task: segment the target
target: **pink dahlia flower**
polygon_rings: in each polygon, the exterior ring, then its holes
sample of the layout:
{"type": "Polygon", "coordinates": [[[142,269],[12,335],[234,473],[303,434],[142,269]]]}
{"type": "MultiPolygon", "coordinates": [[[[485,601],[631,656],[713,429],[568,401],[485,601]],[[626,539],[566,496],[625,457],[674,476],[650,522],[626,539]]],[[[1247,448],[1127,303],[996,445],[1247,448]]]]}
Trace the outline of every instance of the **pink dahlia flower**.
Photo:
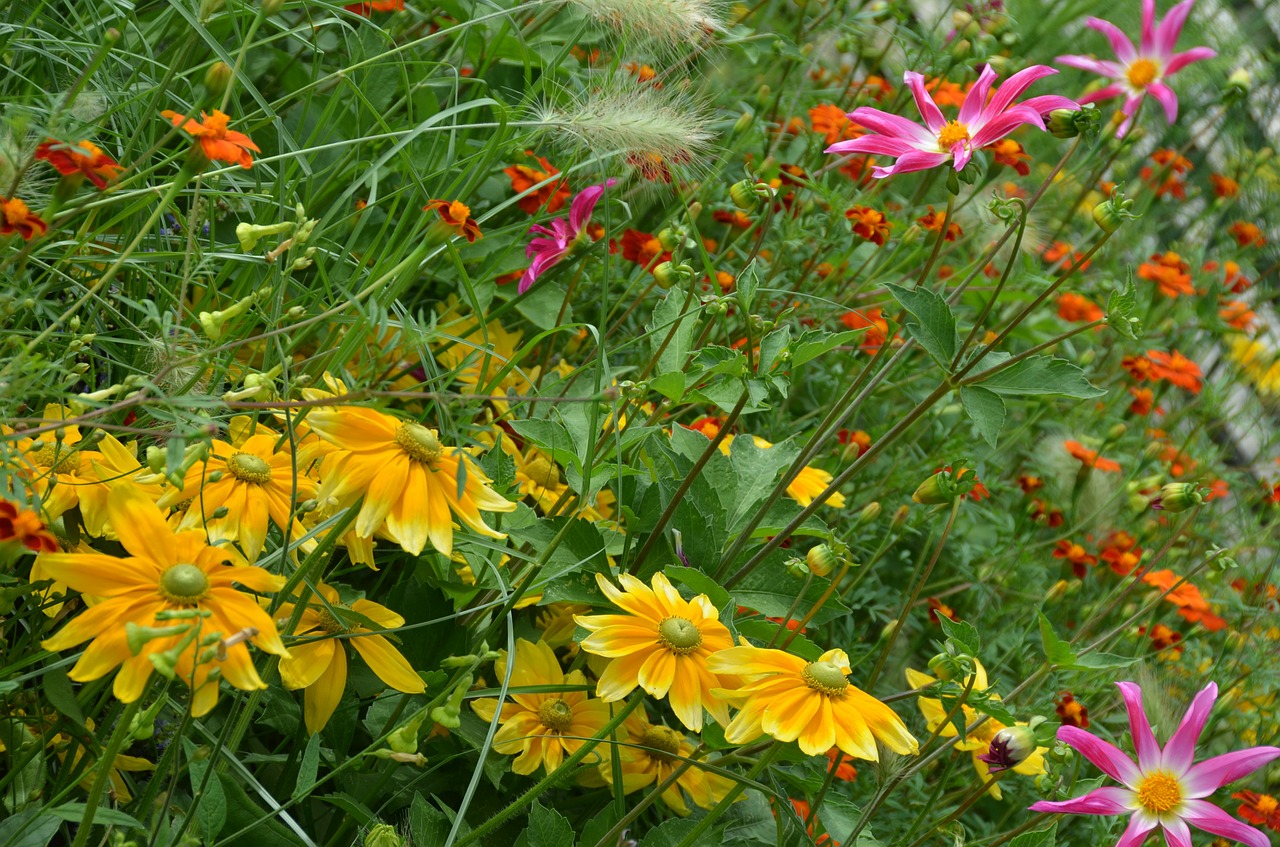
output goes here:
{"type": "Polygon", "coordinates": [[[610,178],[602,185],[595,185],[583,190],[573,199],[568,217],[552,220],[549,228],[538,224],[531,227],[530,232],[544,236],[532,239],[526,248],[526,256],[533,260],[524,273],[518,285],[518,292],[522,294],[529,290],[539,276],[559,263],[576,249],[586,237],[587,225],[596,205],[606,189],[616,184],[617,180],[610,178]]]}
{"type": "Polygon", "coordinates": [[[1058,72],[1046,66],[1032,66],[1013,75],[992,94],[991,87],[997,76],[989,65],[983,68],[978,79],[967,95],[956,119],[948,121],[926,89],[923,75],[912,71],[905,72],[904,80],[911,90],[925,126],[875,108],[860,107],[847,116],[850,120],[874,133],[833,144],[825,152],[834,154],[865,153],[896,157],[896,162],[889,167],[875,166],[872,173],[876,178],[928,169],[953,160],[956,171],[962,170],[972,157],[975,150],[1000,140],[1024,124],[1032,124],[1044,130],[1043,114],[1058,109],[1079,109],[1078,103],[1065,97],[1053,95],[1033,97],[1015,105],[1015,101],[1034,81],[1058,72]]]}
{"type": "Polygon", "coordinates": [[[1040,812],[1103,815],[1130,815],[1130,822],[1115,847],[1140,847],[1153,829],[1162,828],[1167,847],[1192,847],[1189,824],[1206,832],[1255,847],[1270,847],[1267,835],[1239,821],[1205,799],[1221,787],[1243,777],[1280,756],[1280,748],[1264,746],[1223,754],[1194,764],[1196,744],[1217,697],[1217,686],[1212,682],[1197,694],[1178,728],[1162,751],[1144,713],[1141,688],[1133,682],[1118,682],[1127,710],[1137,757],[1136,764],[1118,748],[1084,730],[1070,726],[1061,726],[1056,736],[1125,787],[1105,786],[1068,801],[1034,803],[1029,809],[1040,812]]]}
{"type": "Polygon", "coordinates": [[[1145,95],[1149,93],[1160,102],[1171,125],[1176,119],[1178,111],[1178,96],[1163,81],[1189,64],[1216,56],[1216,52],[1208,47],[1198,47],[1179,53],[1172,52],[1195,0],[1184,0],[1173,7],[1159,24],[1155,24],[1155,0],[1143,0],[1140,47],[1136,49],[1130,40],[1118,27],[1107,21],[1091,17],[1085,22],[1088,26],[1104,34],[1110,42],[1118,61],[1105,61],[1081,55],[1064,55],[1056,58],[1057,63],[1099,74],[1116,81],[1110,85],[1080,97],[1082,103],[1096,102],[1124,95],[1125,99],[1122,109],[1125,119],[1118,129],[1118,135],[1125,135],[1145,95]]]}

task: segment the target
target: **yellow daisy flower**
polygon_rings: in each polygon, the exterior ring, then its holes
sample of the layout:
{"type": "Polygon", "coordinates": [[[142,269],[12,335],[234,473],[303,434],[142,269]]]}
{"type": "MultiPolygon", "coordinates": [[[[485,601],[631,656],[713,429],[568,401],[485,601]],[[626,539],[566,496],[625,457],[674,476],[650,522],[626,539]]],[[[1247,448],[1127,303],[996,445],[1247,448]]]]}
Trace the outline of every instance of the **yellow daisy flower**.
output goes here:
{"type": "MultiPolygon", "coordinates": [[[[617,747],[624,794],[629,794],[650,785],[661,784],[687,760],[693,758],[695,747],[684,734],[668,727],[650,723],[645,708],[641,706],[622,722],[630,746],[617,747]]],[[[661,796],[662,801],[680,816],[691,814],[684,793],[699,807],[709,810],[733,788],[734,781],[694,765],[686,770],[661,796]]],[[[613,784],[613,770],[610,751],[615,747],[600,745],[604,761],[599,767],[600,774],[609,785],[613,784]]]]}
{"type": "MultiPolygon", "coordinates": [[[[787,494],[802,507],[807,507],[815,497],[829,486],[833,479],[833,475],[822,469],[807,465],[786,488],[787,494]]],[[[827,500],[825,504],[834,508],[842,508],[846,502],[843,494],[835,491],[827,500]]],[[[730,455],[730,448],[735,436],[729,433],[721,442],[718,449],[725,455],[730,455]]],[[[758,436],[752,435],[752,441],[758,449],[767,449],[773,447],[772,443],[758,436]]]]}
{"type": "MultiPolygon", "coordinates": [[[[264,548],[269,522],[283,531],[287,525],[291,539],[302,537],[306,531],[294,515],[294,503],[316,497],[316,483],[296,470],[286,437],[280,450],[275,449],[283,441],[280,434],[259,425],[256,433],[237,446],[214,438],[207,460],[193,464],[179,487],[171,489],[160,498],[158,505],[165,509],[185,501],[191,501],[179,524],[179,529],[204,528],[212,544],[227,541],[237,542],[249,562],[256,561],[264,548]]],[[[312,540],[301,546],[305,553],[314,548],[316,542],[312,540]]]]}
{"type": "Polygon", "coordinates": [[[627,614],[575,616],[576,623],[593,633],[580,644],[586,652],[612,659],[599,677],[596,694],[607,703],[623,699],[639,685],[651,696],[669,699],[673,712],[688,729],[701,731],[704,707],[721,725],[728,723],[728,705],[711,691],[726,682],[707,669],[709,656],[733,646],[730,632],[718,619],[718,612],[705,594],[685,601],[661,571],[652,577],[651,588],[635,577],[625,573],[619,576],[621,591],[600,573],[596,580],[607,598],[627,614]]]}
{"type": "MultiPolygon", "coordinates": [[[[511,670],[509,694],[513,702],[502,703],[499,718],[501,726],[494,736],[493,749],[502,755],[518,755],[511,765],[515,774],[530,775],[543,765],[549,774],[559,768],[565,757],[576,752],[584,742],[599,733],[610,719],[610,707],[601,699],[590,700],[586,691],[566,691],[542,693],[522,693],[521,689],[539,686],[586,686],[586,680],[581,671],[563,672],[550,646],[517,639],[514,664],[511,670]]],[[[491,722],[499,707],[498,699],[480,699],[472,703],[473,711],[483,720],[491,722]]],[[[495,663],[495,674],[499,680],[506,678],[506,654],[495,663]]]]}
{"type": "MultiPolygon", "coordinates": [[[[980,780],[985,783],[990,774],[989,764],[979,757],[987,752],[995,735],[1007,725],[989,715],[980,725],[966,732],[965,740],[956,743],[955,749],[970,752],[975,770],[980,780]]],[[[940,699],[919,696],[917,703],[931,733],[942,724],[941,737],[951,737],[958,734],[953,723],[945,720],[948,709],[940,699]]],[[[1045,772],[1044,754],[1048,752],[1047,747],[1038,747],[1026,759],[1011,769],[1015,772],[1024,775],[1038,775],[1045,772]]],[[[912,689],[924,688],[939,680],[929,675],[909,668],[905,671],[908,684],[912,689]]],[[[974,681],[973,691],[982,692],[988,687],[987,675],[982,665],[975,660],[974,681]]],[[[976,722],[982,716],[969,705],[961,705],[966,727],[976,722]]],[[[998,782],[992,782],[987,791],[996,800],[1002,800],[1002,792],[998,782]]],[[[963,686],[969,681],[967,677],[958,683],[963,686]]],[[[1017,722],[1018,726],[1025,726],[1026,722],[1017,722]]]]}
{"type": "Polygon", "coordinates": [[[313,430],[342,449],[327,456],[321,470],[322,482],[318,496],[323,502],[333,498],[345,505],[364,495],[354,526],[356,535],[367,539],[380,532],[416,557],[429,542],[444,555],[452,553],[452,512],[460,522],[479,534],[498,539],[507,537],[487,526],[479,511],[512,512],[517,506],[487,487],[490,481],[462,449],[442,446],[435,431],[415,422],[405,422],[376,410],[352,406],[315,408],[306,419],[313,430]]]}
{"type": "Polygon", "coordinates": [[[129,557],[124,558],[94,553],[47,554],[42,565],[49,576],[84,594],[103,598],[41,644],[54,653],[92,640],[69,675],[75,681],[93,681],[120,667],[113,684],[114,696],[126,704],[140,698],[155,666],[172,665],[175,675],[192,688],[192,716],[203,716],[216,705],[219,678],[245,691],[265,688],[252,663],[246,640],[275,655],[288,656],[273,621],[254,599],[233,588],[233,582],[259,592],[278,589],[281,579],[258,567],[227,565],[231,550],[209,546],[202,531],[172,532],[159,508],[129,487],[117,486],[108,494],[107,515],[129,557]],[[215,650],[200,642],[216,634],[223,640],[215,650]],[[158,632],[142,633],[128,626],[158,628],[158,632]],[[174,617],[171,613],[196,613],[190,618],[174,617]]]}
{"type": "MultiPolygon", "coordinates": [[[[404,693],[415,694],[425,692],[425,684],[408,662],[386,637],[358,623],[348,624],[340,620],[341,612],[350,611],[373,621],[384,629],[395,629],[404,625],[403,617],[376,603],[364,599],[356,600],[349,606],[342,604],[337,591],[328,585],[320,584],[318,590],[325,603],[313,596],[303,611],[294,635],[313,637],[290,647],[290,657],[280,660],[279,669],[285,687],[292,690],[304,689],[304,717],[309,734],[319,732],[327,723],[335,710],[346,687],[347,675],[347,657],[342,641],[352,646],[380,679],[390,687],[404,693]],[[348,639],[324,637],[344,634],[359,635],[348,639]]],[[[295,604],[283,604],[277,614],[277,621],[282,627],[294,614],[295,604]]]]}
{"type": "Polygon", "coordinates": [[[98,484],[81,485],[78,495],[84,527],[87,533],[96,538],[115,539],[115,534],[107,519],[106,503],[111,487],[117,484],[128,485],[154,502],[162,496],[164,489],[159,483],[145,483],[137,478],[146,471],[136,457],[137,443],[124,444],[109,433],[103,433],[95,451],[86,454],[84,478],[98,484]]]}
{"type": "Polygon", "coordinates": [[[538,367],[527,371],[513,364],[518,354],[523,334],[521,330],[507,331],[496,319],[483,327],[471,315],[459,315],[452,311],[442,314],[436,328],[440,336],[451,342],[435,351],[435,358],[445,370],[451,371],[465,393],[487,396],[501,415],[508,412],[508,394],[529,395],[534,393],[533,384],[539,372],[538,367]]]}
{"type": "Polygon", "coordinates": [[[741,646],[715,654],[707,664],[716,673],[740,675],[747,680],[740,689],[716,689],[715,696],[732,699],[740,710],[726,729],[726,740],[732,744],[743,744],[764,734],[785,742],[798,741],[802,751],[809,755],[823,755],[833,746],[856,758],[878,761],[877,740],[899,754],[917,754],[919,745],[900,718],[886,705],[849,683],[847,676],[850,670],[848,655],[841,649],[828,650],[812,663],[780,650],[741,646]]]}
{"type": "MultiPolygon", "coordinates": [[[[154,764],[147,759],[118,753],[113,760],[109,778],[112,794],[119,803],[128,803],[134,798],[123,774],[127,772],[146,772],[154,770],[154,764]]],[[[49,743],[63,766],[72,772],[76,771],[85,755],[85,747],[62,733],[56,733],[49,743]],[[71,761],[67,762],[69,753],[71,761]]],[[[78,784],[82,788],[89,792],[96,777],[95,769],[91,764],[78,784]]],[[[86,719],[85,727],[92,734],[95,729],[95,722],[91,719],[86,719]]],[[[92,754],[89,758],[91,763],[95,760],[92,754]]]]}
{"type": "MultiPolygon", "coordinates": [[[[80,488],[96,481],[83,477],[87,453],[76,447],[82,439],[78,426],[73,424],[39,433],[34,437],[20,437],[4,448],[5,463],[17,470],[19,476],[26,480],[34,497],[39,500],[41,514],[48,520],[53,520],[78,504],[80,488]]],[[[38,427],[75,417],[72,409],[56,404],[48,404],[38,427]]],[[[15,435],[12,427],[0,425],[0,434],[15,435]]]]}
{"type": "Polygon", "coordinates": [[[504,437],[501,442],[504,451],[513,459],[515,466],[515,477],[521,495],[532,498],[539,508],[545,512],[552,508],[569,489],[557,464],[552,458],[533,446],[527,446],[522,452],[510,437],[504,437]]]}

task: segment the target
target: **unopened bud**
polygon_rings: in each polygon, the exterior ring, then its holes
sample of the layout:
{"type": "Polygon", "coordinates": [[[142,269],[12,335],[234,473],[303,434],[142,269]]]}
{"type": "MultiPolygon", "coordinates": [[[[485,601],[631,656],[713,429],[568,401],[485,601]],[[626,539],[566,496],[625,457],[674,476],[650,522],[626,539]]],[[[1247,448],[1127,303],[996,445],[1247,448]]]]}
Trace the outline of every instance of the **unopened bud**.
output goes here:
{"type": "Polygon", "coordinates": [[[1034,730],[1026,726],[1011,726],[998,731],[992,738],[988,751],[977,758],[987,763],[991,773],[996,773],[1013,768],[1025,761],[1037,748],[1034,730]]]}
{"type": "Polygon", "coordinates": [[[936,655],[928,661],[928,666],[933,674],[940,680],[944,681],[965,679],[974,671],[974,660],[970,656],[945,652],[936,655]]]}
{"type": "Polygon", "coordinates": [[[395,827],[389,824],[376,824],[367,831],[363,841],[364,847],[404,847],[406,841],[397,831],[395,827]]]}
{"type": "Polygon", "coordinates": [[[226,63],[218,60],[208,68],[204,77],[204,86],[210,95],[220,95],[225,92],[232,78],[232,68],[226,63]]]}
{"type": "Polygon", "coordinates": [[[791,576],[795,578],[802,578],[806,576],[810,573],[810,569],[806,561],[793,557],[784,562],[784,570],[791,576]]]}
{"type": "Polygon", "coordinates": [[[1252,86],[1252,76],[1248,70],[1243,68],[1239,68],[1231,73],[1226,84],[1226,92],[1229,97],[1243,97],[1250,93],[1252,86]]]}
{"type": "Polygon", "coordinates": [[[765,202],[773,197],[775,191],[767,183],[744,179],[730,186],[729,192],[734,205],[744,211],[750,212],[758,210],[765,202]]]}
{"type": "Polygon", "coordinates": [[[810,571],[821,577],[829,576],[839,562],[838,558],[827,544],[819,544],[808,551],[806,555],[806,563],[810,571]]]}
{"type": "Polygon", "coordinates": [[[912,500],[917,503],[928,505],[948,503],[968,493],[977,481],[976,474],[963,468],[956,474],[946,470],[937,472],[923,482],[912,495],[912,500]]]}
{"type": "Polygon", "coordinates": [[[860,512],[854,526],[860,526],[872,523],[877,520],[882,510],[881,503],[874,501],[864,506],[860,512]]]}
{"type": "Polygon", "coordinates": [[[653,270],[653,274],[658,283],[664,287],[670,288],[690,278],[693,273],[692,268],[685,263],[677,264],[668,261],[660,263],[653,270]]]}
{"type": "Polygon", "coordinates": [[[1132,219],[1138,216],[1130,211],[1134,201],[1126,198],[1117,190],[1112,193],[1111,198],[1095,206],[1092,213],[1095,223],[1106,233],[1114,233],[1126,219],[1132,219]]]}
{"type": "Polygon", "coordinates": [[[668,227],[661,230],[656,237],[659,243],[665,251],[673,251],[682,246],[685,240],[683,234],[672,228],[668,227]]]}
{"type": "Polygon", "coordinates": [[[1153,509],[1166,511],[1174,513],[1185,511],[1204,502],[1204,498],[1195,483],[1169,483],[1162,487],[1159,494],[1150,502],[1153,509]]]}

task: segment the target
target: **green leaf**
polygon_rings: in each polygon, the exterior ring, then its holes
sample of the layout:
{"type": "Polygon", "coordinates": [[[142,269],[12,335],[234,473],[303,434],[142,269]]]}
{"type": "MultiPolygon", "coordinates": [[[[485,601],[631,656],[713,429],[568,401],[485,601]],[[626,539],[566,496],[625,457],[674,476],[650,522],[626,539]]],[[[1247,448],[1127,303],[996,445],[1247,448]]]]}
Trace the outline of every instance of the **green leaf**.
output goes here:
{"type": "MultiPolygon", "coordinates": [[[[789,576],[780,566],[775,570],[765,566],[755,570],[738,584],[732,593],[736,603],[768,617],[784,617],[790,609],[803,583],[800,579],[789,576]]],[[[850,610],[838,597],[833,594],[811,620],[811,625],[818,626],[837,617],[848,614],[850,610]]],[[[813,580],[797,607],[797,614],[803,617],[821,597],[825,590],[825,581],[813,580]]]]}
{"type": "Polygon", "coordinates": [[[565,426],[560,422],[542,419],[511,420],[512,428],[521,436],[551,456],[564,467],[576,466],[580,468],[579,447],[565,426]]]}
{"type": "MultiPolygon", "coordinates": [[[[781,625],[770,620],[754,619],[753,620],[735,621],[735,626],[741,634],[766,644],[772,641],[778,646],[792,633],[788,630],[784,631],[781,625]]],[[[795,633],[786,651],[809,661],[818,661],[824,650],[802,634],[795,633]]],[[[804,611],[799,611],[791,620],[796,621],[803,616],[804,611]]]]}
{"type": "Polygon", "coordinates": [[[195,806],[194,814],[201,834],[205,842],[212,843],[227,823],[228,807],[223,785],[220,781],[218,773],[212,774],[206,779],[206,773],[213,761],[209,758],[198,759],[190,758],[195,746],[188,744],[189,772],[195,806]]]}
{"type": "Polygon", "coordinates": [[[310,736],[300,762],[296,784],[292,796],[296,800],[306,796],[312,789],[316,782],[318,772],[320,753],[321,735],[317,733],[310,736]]]}
{"type": "Polygon", "coordinates": [[[526,832],[529,847],[573,847],[575,841],[573,828],[567,819],[556,810],[544,806],[535,800],[530,808],[529,823],[526,832]]]}
{"type": "Polygon", "coordinates": [[[938,620],[947,638],[955,643],[964,653],[976,657],[980,651],[981,641],[978,633],[975,627],[964,621],[953,621],[944,615],[938,615],[938,620]]]}
{"type": "Polygon", "coordinates": [[[443,844],[447,839],[452,825],[447,817],[420,794],[415,793],[410,806],[408,821],[413,845],[428,845],[443,844]]]}
{"type": "MultiPolygon", "coordinates": [[[[1053,357],[1037,355],[1020,361],[984,379],[979,380],[982,387],[997,394],[1018,396],[1033,395],[1063,395],[1080,399],[1089,399],[1106,394],[1104,390],[1092,385],[1079,367],[1065,360],[1053,357]]],[[[985,359],[996,367],[1009,358],[1007,354],[991,353],[985,359]]]]}
{"type": "Polygon", "coordinates": [[[674,402],[679,401],[685,392],[686,380],[684,371],[674,370],[649,380],[649,387],[656,391],[674,402]]]}
{"type": "Polygon", "coordinates": [[[977,386],[968,386],[960,388],[960,395],[963,407],[973,422],[978,432],[992,448],[996,447],[999,434],[1005,421],[1006,411],[1003,399],[997,394],[985,388],[977,386]]]}
{"type": "Polygon", "coordinates": [[[0,847],[45,847],[58,832],[60,821],[57,817],[43,814],[40,808],[27,808],[0,822],[0,847]]]}
{"type": "Polygon", "coordinates": [[[1113,291],[1109,294],[1106,311],[1107,324],[1119,334],[1130,339],[1138,339],[1143,333],[1143,328],[1140,320],[1134,316],[1137,306],[1136,290],[1130,273],[1126,279],[1125,287],[1121,290],[1113,291]]]}
{"type": "Polygon", "coordinates": [[[648,332],[652,353],[659,358],[654,372],[659,375],[684,369],[696,327],[698,310],[692,294],[673,289],[655,307],[651,321],[645,327],[648,332]]]}
{"type": "Polygon", "coordinates": [[[949,371],[959,345],[959,339],[954,315],[945,300],[933,291],[923,288],[908,288],[888,282],[885,286],[910,316],[906,323],[907,330],[945,370],[949,371]]]}
{"type": "Polygon", "coordinates": [[[668,578],[685,585],[696,593],[707,595],[718,611],[722,611],[731,604],[731,598],[729,592],[718,584],[712,577],[696,569],[682,566],[669,566],[662,570],[668,578]]]}
{"type": "MultiPolygon", "coordinates": [[[[135,818],[123,812],[105,807],[99,807],[94,814],[93,825],[112,826],[120,826],[138,829],[145,829],[145,825],[135,818]]],[[[83,817],[88,804],[81,802],[71,802],[43,810],[44,813],[54,816],[61,820],[79,823],[83,817]]]]}
{"type": "Polygon", "coordinates": [[[760,344],[760,353],[758,373],[765,374],[771,372],[779,361],[781,355],[787,348],[790,342],[791,332],[789,327],[784,325],[768,333],[762,340],[760,344]]]}
{"type": "Polygon", "coordinates": [[[1056,847],[1056,828],[1057,824],[1055,820],[1047,829],[1020,834],[1010,842],[1009,847],[1056,847]]]}
{"type": "Polygon", "coordinates": [[[793,366],[799,366],[820,356],[835,348],[852,342],[858,335],[866,330],[865,326],[861,329],[832,333],[821,330],[808,330],[801,334],[792,346],[792,354],[791,361],[793,366]]]}
{"type": "Polygon", "coordinates": [[[781,472],[793,462],[800,449],[788,441],[781,442],[766,448],[757,447],[750,436],[735,437],[730,447],[730,464],[737,482],[737,499],[729,513],[727,525],[732,532],[743,524],[756,505],[768,495],[781,472]]]}
{"type": "Polygon", "coordinates": [[[1070,669],[1083,670],[1113,669],[1127,667],[1141,661],[1141,657],[1127,657],[1114,654],[1096,652],[1076,657],[1070,669]]]}
{"type": "MultiPolygon", "coordinates": [[[[670,819],[648,832],[640,843],[640,847],[678,847],[697,825],[697,821],[684,819],[670,819]]],[[[721,847],[721,837],[722,825],[717,825],[702,834],[690,847],[721,847]]]]}
{"type": "Polygon", "coordinates": [[[1060,639],[1055,633],[1051,624],[1043,613],[1038,611],[1039,628],[1042,642],[1047,660],[1055,666],[1072,666],[1076,661],[1076,654],[1070,644],[1060,639]]]}

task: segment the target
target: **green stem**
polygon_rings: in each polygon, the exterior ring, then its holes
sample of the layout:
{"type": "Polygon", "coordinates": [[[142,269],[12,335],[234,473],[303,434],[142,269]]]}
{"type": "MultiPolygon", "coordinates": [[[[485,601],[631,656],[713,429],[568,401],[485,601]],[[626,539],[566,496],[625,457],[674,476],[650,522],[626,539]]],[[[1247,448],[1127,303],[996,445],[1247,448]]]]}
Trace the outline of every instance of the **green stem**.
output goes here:
{"type": "MultiPolygon", "coordinates": [[[[738,782],[698,823],[679,843],[676,847],[692,847],[697,841],[729,807],[733,803],[746,787],[744,783],[738,782]]],[[[747,778],[752,779],[760,773],[775,757],[781,749],[782,744],[774,743],[760,758],[748,773],[747,778]]]]}
{"type": "Polygon", "coordinates": [[[92,825],[113,769],[115,759],[120,753],[131,734],[131,726],[133,719],[140,707],[141,697],[126,705],[97,763],[97,770],[72,847],[85,847],[89,839],[92,825]]]}

